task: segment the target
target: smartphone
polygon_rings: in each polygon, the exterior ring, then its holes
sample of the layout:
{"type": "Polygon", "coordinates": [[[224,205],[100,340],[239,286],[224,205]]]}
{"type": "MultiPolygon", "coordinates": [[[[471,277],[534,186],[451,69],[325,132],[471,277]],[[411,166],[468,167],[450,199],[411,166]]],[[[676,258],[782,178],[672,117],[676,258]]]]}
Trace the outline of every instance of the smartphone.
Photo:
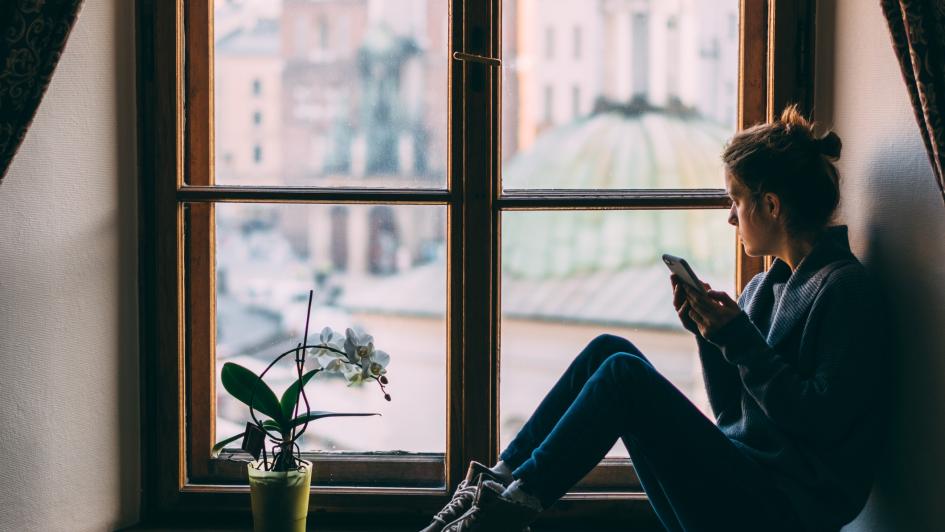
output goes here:
{"type": "Polygon", "coordinates": [[[707,292],[703,284],[694,273],[692,269],[685,259],[668,254],[663,254],[662,259],[671,272],[675,273],[679,279],[699,292],[706,295],[707,292]]]}

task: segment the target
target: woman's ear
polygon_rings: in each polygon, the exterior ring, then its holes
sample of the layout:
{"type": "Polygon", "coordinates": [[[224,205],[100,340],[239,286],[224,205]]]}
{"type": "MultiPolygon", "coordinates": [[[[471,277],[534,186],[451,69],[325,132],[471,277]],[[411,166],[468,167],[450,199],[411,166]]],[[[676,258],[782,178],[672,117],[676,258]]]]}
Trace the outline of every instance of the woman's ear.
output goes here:
{"type": "Polygon", "coordinates": [[[776,194],[769,192],[764,194],[762,201],[769,216],[773,219],[777,219],[781,216],[780,199],[776,194]]]}

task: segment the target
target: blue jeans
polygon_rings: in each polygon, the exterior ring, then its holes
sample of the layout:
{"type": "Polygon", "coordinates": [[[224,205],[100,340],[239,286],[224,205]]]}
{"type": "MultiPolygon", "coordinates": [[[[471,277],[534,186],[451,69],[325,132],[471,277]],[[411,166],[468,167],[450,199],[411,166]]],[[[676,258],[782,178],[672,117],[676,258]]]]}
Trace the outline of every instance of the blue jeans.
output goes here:
{"type": "Polygon", "coordinates": [[[619,438],[623,440],[647,497],[663,525],[670,531],[798,531],[803,529],[782,492],[778,490],[768,472],[744,453],[655,368],[630,341],[613,335],[602,335],[593,340],[570,365],[500,457],[513,469],[513,477],[523,479],[527,487],[548,507],[597,465],[619,438]]]}

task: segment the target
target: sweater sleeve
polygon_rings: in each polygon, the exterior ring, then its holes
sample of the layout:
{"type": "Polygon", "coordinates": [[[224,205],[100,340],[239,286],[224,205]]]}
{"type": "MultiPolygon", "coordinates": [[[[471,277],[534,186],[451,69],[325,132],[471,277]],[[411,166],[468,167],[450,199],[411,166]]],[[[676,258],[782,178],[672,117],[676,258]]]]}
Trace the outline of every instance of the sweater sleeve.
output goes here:
{"type": "Polygon", "coordinates": [[[741,383],[737,367],[725,360],[720,349],[697,333],[696,337],[707,395],[717,423],[722,423],[725,416],[735,413],[739,407],[739,401],[741,393],[741,383]]]}
{"type": "MultiPolygon", "coordinates": [[[[695,333],[706,391],[712,411],[718,424],[722,424],[726,415],[739,415],[740,401],[742,390],[742,385],[738,368],[723,357],[722,350],[700,334],[695,333]]],[[[751,298],[764,276],[763,271],[752,278],[738,298],[738,304],[741,308],[746,301],[751,298]]]]}
{"type": "Polygon", "coordinates": [[[769,418],[785,431],[830,439],[842,436],[857,419],[874,389],[877,374],[878,360],[875,313],[862,276],[850,271],[839,270],[829,279],[813,304],[806,321],[814,336],[815,364],[810,374],[801,374],[782,353],[768,345],[760,332],[743,312],[711,336],[709,340],[719,347],[725,359],[738,367],[743,385],[769,418]]]}

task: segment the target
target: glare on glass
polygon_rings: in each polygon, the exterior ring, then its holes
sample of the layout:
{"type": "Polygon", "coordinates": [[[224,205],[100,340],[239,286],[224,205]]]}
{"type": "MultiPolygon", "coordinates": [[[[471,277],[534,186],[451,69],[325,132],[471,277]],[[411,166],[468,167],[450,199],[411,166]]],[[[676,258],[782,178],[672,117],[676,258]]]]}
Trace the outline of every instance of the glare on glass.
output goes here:
{"type": "MultiPolygon", "coordinates": [[[[309,289],[315,290],[310,329],[310,345],[325,326],[343,332],[349,327],[373,335],[376,348],[388,352],[391,402],[386,402],[376,382],[349,386],[342,376],[319,374],[306,387],[311,409],[339,412],[378,412],[382,417],[328,418],[311,423],[300,443],[302,450],[443,452],[445,447],[446,273],[445,248],[445,206],[216,204],[216,245],[216,442],[244,430],[249,408],[227,394],[220,381],[220,370],[225,362],[235,362],[259,374],[277,355],[295,347],[303,338],[309,289]]],[[[268,373],[266,380],[279,397],[296,377],[290,356],[268,373]]]]}
{"type": "Polygon", "coordinates": [[[738,87],[738,0],[662,0],[658,2],[617,2],[602,0],[518,0],[503,7],[502,189],[620,189],[723,188],[723,172],[719,155],[726,141],[736,130],[738,87]]]}
{"type": "MultiPolygon", "coordinates": [[[[505,448],[574,358],[593,338],[604,333],[620,335],[636,345],[660,372],[708,416],[709,412],[694,335],[682,328],[672,303],[670,273],[660,258],[663,252],[686,258],[698,276],[714,288],[734,295],[735,228],[727,224],[727,211],[714,209],[661,211],[588,211],[504,212],[502,218],[500,445],[505,448]]],[[[609,456],[628,456],[622,443],[618,443],[609,456]]]]}
{"type": "Polygon", "coordinates": [[[448,3],[440,0],[325,1],[279,0],[214,0],[214,124],[215,182],[224,185],[400,188],[445,188],[447,149],[448,3]]]}

